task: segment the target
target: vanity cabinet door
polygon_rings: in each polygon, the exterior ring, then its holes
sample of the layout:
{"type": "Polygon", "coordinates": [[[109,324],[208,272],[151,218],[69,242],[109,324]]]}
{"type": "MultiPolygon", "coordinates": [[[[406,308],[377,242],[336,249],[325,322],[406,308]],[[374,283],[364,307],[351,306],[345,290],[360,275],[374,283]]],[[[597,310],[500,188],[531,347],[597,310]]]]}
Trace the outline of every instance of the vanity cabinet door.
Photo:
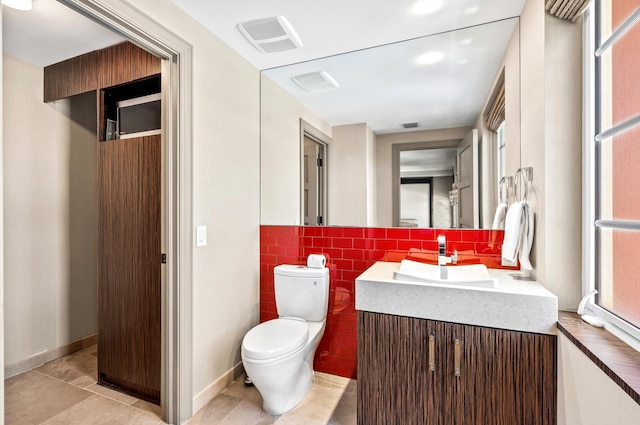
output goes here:
{"type": "MultiPolygon", "coordinates": [[[[442,380],[433,378],[441,375],[437,368],[435,372],[430,370],[430,343],[429,335],[436,333],[440,325],[436,322],[382,314],[359,312],[358,317],[358,425],[387,424],[419,425],[428,424],[441,424],[440,415],[435,413],[439,404],[434,397],[434,391],[442,384],[442,380]]],[[[431,353],[435,356],[435,345],[432,345],[431,353]]]]}
{"type": "Polygon", "coordinates": [[[557,392],[556,387],[556,336],[533,334],[359,311],[358,318],[358,425],[389,424],[479,425],[494,424],[543,425],[556,425],[557,392]]]}
{"type": "Polygon", "coordinates": [[[461,411],[462,423],[468,425],[494,423],[499,424],[552,425],[556,423],[557,392],[556,387],[556,336],[535,334],[471,326],[465,325],[462,368],[460,377],[461,391],[459,395],[463,403],[461,411]]]}

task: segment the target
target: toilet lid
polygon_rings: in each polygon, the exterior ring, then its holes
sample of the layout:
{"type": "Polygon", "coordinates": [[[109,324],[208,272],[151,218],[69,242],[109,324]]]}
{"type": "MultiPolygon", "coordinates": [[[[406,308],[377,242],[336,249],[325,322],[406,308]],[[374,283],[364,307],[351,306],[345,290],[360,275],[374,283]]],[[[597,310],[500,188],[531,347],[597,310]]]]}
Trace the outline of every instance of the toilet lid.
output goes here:
{"type": "Polygon", "coordinates": [[[245,357],[257,360],[264,360],[274,358],[296,350],[305,344],[308,338],[308,326],[305,320],[297,318],[278,318],[260,324],[249,331],[244,337],[242,346],[245,357]]]}

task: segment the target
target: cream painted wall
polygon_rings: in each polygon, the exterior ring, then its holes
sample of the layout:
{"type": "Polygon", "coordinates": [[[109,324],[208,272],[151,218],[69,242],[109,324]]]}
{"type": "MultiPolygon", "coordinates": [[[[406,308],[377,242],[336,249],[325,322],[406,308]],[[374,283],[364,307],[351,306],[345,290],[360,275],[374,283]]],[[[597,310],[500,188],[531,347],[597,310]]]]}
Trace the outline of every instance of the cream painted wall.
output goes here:
{"type": "Polygon", "coordinates": [[[377,226],[384,227],[391,227],[393,223],[393,217],[392,204],[393,206],[392,165],[393,160],[392,153],[393,145],[397,144],[414,143],[422,143],[426,142],[430,144],[435,148],[442,147],[441,141],[460,141],[471,131],[472,127],[461,127],[457,128],[419,131],[403,133],[397,133],[377,135],[376,140],[376,162],[377,210],[377,226]]]}
{"type": "Polygon", "coordinates": [[[375,180],[373,166],[375,136],[366,123],[355,124],[332,127],[332,143],[330,152],[329,173],[330,178],[329,193],[329,224],[347,226],[373,226],[374,206],[375,193],[374,195],[375,180]]]}
{"type": "Polygon", "coordinates": [[[546,245],[544,220],[545,222],[545,150],[547,146],[545,142],[545,97],[544,88],[545,66],[545,51],[544,26],[545,14],[544,5],[535,0],[528,0],[525,5],[520,18],[521,62],[521,90],[522,96],[521,119],[522,130],[521,137],[521,167],[533,167],[533,181],[529,193],[529,199],[535,214],[535,228],[534,242],[531,254],[531,259],[534,269],[533,275],[544,285],[545,258],[544,253],[546,245]]]}
{"type": "Polygon", "coordinates": [[[243,336],[259,319],[260,133],[260,74],[256,69],[169,0],[129,0],[130,3],[193,46],[193,225],[207,225],[208,245],[193,250],[193,394],[197,407],[210,396],[217,380],[222,378],[241,362],[240,347],[243,336]]]}
{"type": "Polygon", "coordinates": [[[637,425],[640,417],[640,406],[600,369],[563,334],[558,334],[558,425],[600,425],[604,424],[627,425],[637,425]]]}
{"type": "MultiPolygon", "coordinates": [[[[260,178],[261,198],[261,224],[270,225],[300,225],[301,166],[300,149],[300,119],[302,118],[327,136],[332,137],[331,127],[319,118],[269,78],[262,75],[260,88],[261,116],[261,162],[260,178]]],[[[332,167],[331,159],[334,155],[330,144],[329,149],[329,171],[332,167]]],[[[328,196],[332,196],[331,183],[328,196]]],[[[328,203],[331,209],[331,198],[328,203]]],[[[328,217],[331,221],[331,211],[328,217]]]]}
{"type": "Polygon", "coordinates": [[[5,297],[8,301],[5,311],[6,328],[4,349],[6,366],[10,366],[42,352],[56,349],[97,332],[96,308],[96,264],[97,232],[96,213],[96,103],[94,94],[48,104],[42,102],[44,69],[5,55],[3,59],[3,120],[6,124],[3,129],[4,225],[3,242],[7,249],[4,256],[5,297]]]}
{"type": "Polygon", "coordinates": [[[545,215],[544,224],[545,254],[544,285],[559,297],[559,308],[564,310],[577,308],[582,292],[582,148],[582,28],[579,22],[575,24],[545,14],[545,118],[545,215]],[[557,72],[557,63],[563,63],[562,72],[557,72]]]}
{"type": "MultiPolygon", "coordinates": [[[[498,68],[498,72],[491,87],[495,88],[504,70],[505,95],[505,111],[506,163],[505,172],[507,176],[514,176],[520,166],[521,142],[521,115],[520,110],[521,106],[520,67],[520,22],[518,22],[510,39],[503,60],[498,68]]],[[[499,199],[497,191],[497,174],[494,170],[497,153],[497,147],[489,145],[488,130],[485,129],[484,113],[479,116],[475,126],[481,135],[480,147],[482,164],[481,169],[482,175],[481,204],[481,226],[486,229],[492,224],[499,199]]],[[[487,110],[492,100],[490,92],[483,107],[483,111],[487,110]]]]}
{"type": "Polygon", "coordinates": [[[366,139],[366,151],[367,177],[366,181],[367,201],[367,226],[377,226],[377,201],[376,162],[376,151],[377,137],[371,128],[367,124],[366,139]]]}
{"type": "MultiPolygon", "coordinates": [[[[4,209],[3,205],[4,197],[4,193],[3,188],[4,184],[3,147],[4,142],[2,138],[0,141],[0,238],[3,242],[0,246],[0,365],[4,365],[5,361],[4,357],[5,339],[4,325],[5,321],[4,292],[4,209]]],[[[0,411],[4,412],[4,381],[5,377],[4,372],[4,368],[0,368],[0,411]]],[[[3,134],[3,113],[4,109],[2,103],[4,92],[2,85],[0,85],[0,134],[3,134]]],[[[0,44],[2,41],[2,9],[0,6],[0,44]]],[[[2,69],[4,60],[0,55],[0,81],[2,81],[3,75],[2,69]]],[[[0,415],[0,425],[4,425],[4,415],[0,415]]]]}
{"type": "Polygon", "coordinates": [[[529,0],[525,5],[521,18],[522,133],[521,150],[521,167],[533,167],[533,183],[529,198],[534,209],[536,229],[532,255],[535,278],[559,297],[559,309],[575,310],[580,299],[581,287],[581,209],[575,207],[581,205],[581,136],[582,115],[581,25],[557,19],[545,13],[544,6],[537,1],[529,0]]]}

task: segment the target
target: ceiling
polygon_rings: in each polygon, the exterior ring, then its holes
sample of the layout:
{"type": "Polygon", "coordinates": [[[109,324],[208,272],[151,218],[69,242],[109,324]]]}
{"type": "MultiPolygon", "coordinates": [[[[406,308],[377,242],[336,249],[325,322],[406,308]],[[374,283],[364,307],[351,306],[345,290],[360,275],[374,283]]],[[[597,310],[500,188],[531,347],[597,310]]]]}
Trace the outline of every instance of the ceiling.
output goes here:
{"type": "Polygon", "coordinates": [[[415,0],[330,0],[302,2],[298,0],[238,0],[234,1],[220,0],[171,0],[261,70],[362,49],[471,26],[520,15],[525,0],[424,0],[441,7],[431,14],[419,16],[410,12],[415,0]],[[292,51],[269,54],[260,53],[246,41],[235,26],[241,22],[284,15],[296,31],[303,44],[302,48],[292,51]]]}
{"type": "Polygon", "coordinates": [[[2,5],[3,53],[10,55],[39,66],[46,66],[91,51],[103,48],[120,42],[124,39],[115,33],[97,24],[54,0],[33,0],[33,8],[29,11],[19,11],[2,5]]]}
{"type": "Polygon", "coordinates": [[[365,123],[377,134],[472,126],[479,116],[497,73],[508,42],[515,28],[516,18],[491,23],[387,45],[271,69],[263,71],[264,75],[273,80],[331,126],[365,123]],[[293,81],[293,77],[319,71],[327,72],[341,86],[331,91],[310,92],[300,87],[293,81]],[[444,57],[436,63],[426,65],[416,63],[416,58],[426,52],[441,52],[444,57]],[[405,130],[402,124],[415,123],[416,127],[405,130]]]}
{"type": "MultiPolygon", "coordinates": [[[[437,122],[440,128],[468,125],[479,115],[480,101],[465,107],[466,99],[485,98],[497,70],[497,64],[483,67],[470,49],[466,68],[459,71],[474,78],[468,87],[438,78],[427,78],[436,68],[415,68],[410,75],[401,70],[399,79],[389,70],[399,63],[394,46],[401,44],[415,56],[425,35],[437,35],[431,40],[441,40],[445,51],[452,51],[452,44],[460,41],[451,30],[474,31],[481,24],[519,16],[525,0],[423,0],[440,7],[430,14],[417,15],[410,12],[415,0],[326,0],[302,4],[297,0],[241,0],[233,1],[211,0],[171,0],[260,70],[268,70],[274,80],[278,80],[277,74],[282,73],[281,85],[330,125],[360,122],[368,122],[376,133],[401,131],[400,122],[437,122]],[[297,32],[303,44],[301,48],[285,52],[266,54],[257,51],[241,34],[236,27],[237,23],[280,15],[285,16],[297,32]],[[311,70],[315,66],[312,60],[324,57],[327,63],[346,62],[350,72],[343,71],[333,76],[339,80],[340,89],[317,96],[310,96],[291,83],[287,74],[296,68],[279,68],[293,63],[311,70]],[[358,113],[336,119],[336,105],[349,105],[348,109],[358,113]],[[370,87],[402,88],[399,93],[381,92],[374,97],[370,87]],[[420,90],[410,89],[409,79],[422,78],[420,90]],[[448,87],[457,87],[458,97],[452,98],[448,87]],[[356,51],[355,55],[336,55],[356,51]],[[349,66],[347,58],[356,59],[349,66]],[[375,46],[387,46],[379,49],[368,49],[375,46]],[[362,72],[366,62],[368,71],[362,72]],[[397,43],[419,38],[408,43],[397,43]]],[[[54,0],[33,0],[33,10],[26,13],[3,6],[3,52],[40,66],[44,66],[122,41],[121,37],[71,10],[54,0]]],[[[501,58],[507,42],[501,34],[501,42],[493,43],[494,51],[476,49],[475,54],[501,58]]],[[[515,24],[513,19],[502,31],[511,31],[515,24]]],[[[478,37],[491,37],[488,31],[478,37]]]]}

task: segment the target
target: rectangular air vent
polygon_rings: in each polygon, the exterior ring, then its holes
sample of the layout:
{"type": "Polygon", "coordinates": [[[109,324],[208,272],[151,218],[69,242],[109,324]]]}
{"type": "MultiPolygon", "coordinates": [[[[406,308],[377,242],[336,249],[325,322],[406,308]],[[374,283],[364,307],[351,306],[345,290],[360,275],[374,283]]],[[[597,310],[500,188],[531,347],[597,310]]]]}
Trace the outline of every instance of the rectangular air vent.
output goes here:
{"type": "Polygon", "coordinates": [[[417,122],[412,122],[408,123],[403,123],[402,126],[405,129],[417,128],[419,127],[419,123],[417,122]]]}
{"type": "Polygon", "coordinates": [[[308,73],[292,77],[292,80],[300,87],[307,91],[314,93],[332,90],[340,87],[333,77],[323,70],[318,72],[308,73]]]}
{"type": "Polygon", "coordinates": [[[285,51],[295,49],[302,46],[302,42],[286,18],[282,16],[262,19],[241,23],[237,25],[238,29],[255,48],[263,53],[272,53],[285,51]]]}

